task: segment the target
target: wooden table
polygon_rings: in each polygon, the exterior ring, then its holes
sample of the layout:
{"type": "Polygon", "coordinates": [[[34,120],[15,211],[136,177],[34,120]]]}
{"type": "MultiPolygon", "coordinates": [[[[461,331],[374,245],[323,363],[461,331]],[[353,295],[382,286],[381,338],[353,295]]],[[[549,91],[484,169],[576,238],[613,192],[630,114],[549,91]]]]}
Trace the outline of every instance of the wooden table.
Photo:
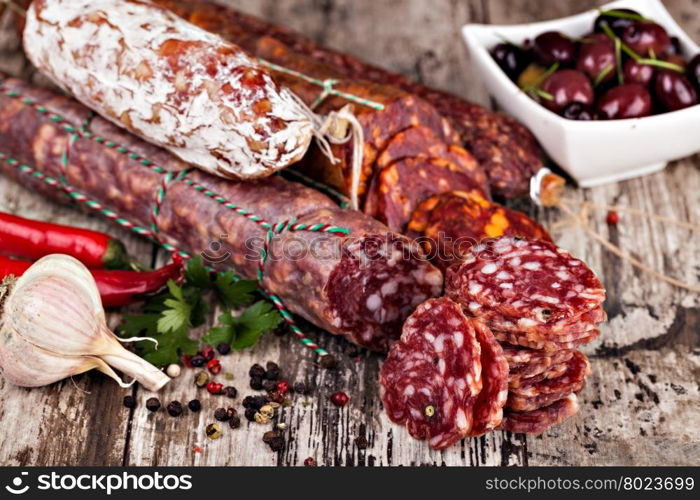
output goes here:
{"type": "MultiPolygon", "coordinates": [[[[556,210],[540,211],[524,203],[519,205],[549,226],[557,243],[589,263],[599,273],[608,289],[606,308],[610,318],[599,341],[584,348],[591,357],[593,373],[582,395],[582,411],[575,417],[537,438],[498,432],[464,442],[445,452],[432,451],[386,419],[378,398],[377,376],[382,357],[365,353],[356,363],[342,353],[348,344],[329,335],[318,335],[319,341],[341,361],[340,371],[320,370],[310,353],[291,337],[268,336],[253,349],[224,357],[224,370],[234,374],[234,383],[244,395],[248,393],[246,372],[252,363],[277,360],[290,380],[307,379],[316,381],[317,394],[282,411],[282,420],[289,425],[287,449],[277,455],[260,441],[268,426],[246,423],[235,432],[225,426],[222,438],[211,442],[203,431],[219,401],[193,386],[193,371],[187,370],[159,395],[163,402],[201,397],[206,411],[177,418],[147,412],[144,401],[150,395],[140,387],[124,390],[100,374],[91,373],[44,388],[28,390],[0,382],[0,464],[15,465],[300,465],[308,455],[325,465],[559,465],[700,464],[700,302],[698,295],[672,287],[640,272],[603,249],[562,217],[556,210]],[[328,394],[343,389],[352,396],[349,404],[341,410],[328,403],[328,394]],[[132,412],[122,406],[122,397],[134,393],[140,405],[132,412]],[[367,450],[358,450],[353,440],[362,434],[369,442],[367,450]]],[[[489,103],[477,73],[473,73],[459,36],[460,25],[469,22],[511,23],[557,17],[593,7],[597,1],[485,0],[382,1],[238,0],[230,2],[244,10],[287,24],[329,44],[481,102],[489,103]]],[[[628,206],[700,224],[700,158],[696,156],[673,163],[662,173],[613,185],[587,190],[569,188],[568,197],[628,206]]],[[[700,267],[700,241],[697,234],[669,225],[623,215],[617,228],[608,228],[602,211],[594,216],[594,228],[656,269],[697,284],[700,267]]],[[[152,245],[98,220],[48,202],[6,180],[0,178],[0,209],[27,216],[111,231],[127,242],[130,251],[148,263],[157,252],[152,245]]],[[[7,14],[0,30],[0,69],[42,81],[22,58],[7,14]]],[[[667,0],[673,15],[696,40],[700,40],[700,0],[667,0]]]]}

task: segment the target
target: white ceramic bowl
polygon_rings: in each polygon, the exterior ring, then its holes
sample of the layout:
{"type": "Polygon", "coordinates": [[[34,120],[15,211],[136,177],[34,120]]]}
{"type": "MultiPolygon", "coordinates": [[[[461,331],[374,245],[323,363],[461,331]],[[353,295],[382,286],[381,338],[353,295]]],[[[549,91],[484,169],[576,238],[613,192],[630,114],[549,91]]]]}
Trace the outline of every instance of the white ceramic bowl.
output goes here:
{"type": "MultiPolygon", "coordinates": [[[[489,50],[501,41],[499,35],[515,42],[531,39],[544,31],[555,30],[574,36],[580,36],[590,32],[598,12],[593,10],[575,16],[543,22],[517,25],[487,25],[471,24],[463,27],[463,34],[476,70],[480,72],[489,90],[503,109],[529,127],[552,159],[571,175],[583,188],[617,181],[650,173],[662,169],[668,162],[700,151],[700,105],[673,112],[636,119],[585,122],[565,119],[543,107],[518,88],[505,74],[491,57],[489,50]]],[[[700,48],[685,34],[658,0],[621,0],[604,5],[603,9],[628,7],[634,9],[665,27],[669,33],[679,38],[684,54],[693,55],[700,52],[700,48]]]]}

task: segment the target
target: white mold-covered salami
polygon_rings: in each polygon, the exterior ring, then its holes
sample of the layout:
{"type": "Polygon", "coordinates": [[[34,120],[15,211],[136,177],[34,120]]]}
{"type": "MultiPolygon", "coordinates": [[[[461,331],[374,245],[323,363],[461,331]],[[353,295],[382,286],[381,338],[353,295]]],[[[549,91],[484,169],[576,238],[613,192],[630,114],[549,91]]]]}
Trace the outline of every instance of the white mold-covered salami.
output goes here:
{"type": "Polygon", "coordinates": [[[248,179],[267,176],[299,160],[305,153],[313,135],[313,124],[303,108],[289,91],[279,88],[263,68],[238,47],[190,24],[171,13],[146,1],[132,0],[35,0],[27,12],[24,34],[24,48],[30,60],[62,88],[109,120],[153,143],[169,150],[187,162],[221,177],[248,179]]]}
{"type": "Polygon", "coordinates": [[[473,247],[463,262],[448,269],[446,283],[446,294],[463,305],[466,311],[475,316],[484,317],[490,313],[506,318],[517,318],[518,329],[537,326],[543,327],[560,321],[571,322],[584,313],[598,307],[605,300],[605,290],[597,277],[582,261],[573,257],[550,242],[509,237],[502,237],[473,247]]]}

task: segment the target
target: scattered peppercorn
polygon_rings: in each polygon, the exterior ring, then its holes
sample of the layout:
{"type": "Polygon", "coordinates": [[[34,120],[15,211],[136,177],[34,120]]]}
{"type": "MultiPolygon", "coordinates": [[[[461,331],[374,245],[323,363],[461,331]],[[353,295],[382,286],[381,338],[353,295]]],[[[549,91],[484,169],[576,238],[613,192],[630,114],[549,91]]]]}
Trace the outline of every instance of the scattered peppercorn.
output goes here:
{"type": "Polygon", "coordinates": [[[279,393],[284,395],[284,394],[288,393],[290,388],[289,383],[285,380],[281,380],[283,381],[278,382],[276,388],[279,393]]]}
{"type": "Polygon", "coordinates": [[[367,449],[368,445],[368,442],[365,436],[359,436],[355,438],[354,442],[358,449],[363,450],[367,449]]]}
{"type": "Polygon", "coordinates": [[[278,437],[273,438],[268,445],[273,452],[278,452],[283,450],[285,446],[285,442],[284,437],[280,436],[276,436],[278,437]]]}
{"type": "Polygon", "coordinates": [[[191,358],[192,360],[193,355],[188,354],[184,354],[182,357],[183,364],[188,368],[192,368],[193,366],[191,363],[191,358]]]}
{"type": "Polygon", "coordinates": [[[210,423],[212,424],[207,425],[205,431],[206,435],[211,439],[218,439],[221,435],[221,428],[218,424],[214,423],[210,423]]]}
{"type": "Polygon", "coordinates": [[[279,436],[279,433],[275,431],[268,431],[263,434],[262,439],[264,443],[268,444],[275,438],[279,436]]]}
{"type": "Polygon", "coordinates": [[[288,426],[287,425],[286,423],[282,422],[281,422],[277,424],[276,427],[281,430],[286,430],[288,426]]]}
{"type": "Polygon", "coordinates": [[[226,355],[230,353],[231,352],[231,348],[230,344],[226,343],[221,343],[217,345],[216,350],[222,355],[226,355]]]}
{"type": "Polygon", "coordinates": [[[207,391],[211,394],[216,395],[221,394],[221,393],[223,386],[221,383],[211,382],[209,382],[206,386],[207,391]]]}
{"type": "Polygon", "coordinates": [[[257,412],[257,410],[258,409],[250,407],[252,408],[246,408],[244,415],[247,420],[251,422],[255,422],[255,416],[257,412]]]}
{"type": "Polygon", "coordinates": [[[237,389],[235,387],[231,386],[227,386],[223,388],[223,394],[228,397],[233,399],[237,397],[238,393],[237,389]]]}
{"type": "Polygon", "coordinates": [[[214,348],[211,346],[206,346],[199,354],[203,357],[208,361],[213,359],[215,355],[214,348]]]}
{"type": "Polygon", "coordinates": [[[214,413],[214,416],[216,420],[221,421],[226,421],[230,418],[229,417],[225,408],[217,408],[214,413]]]}
{"type": "Polygon", "coordinates": [[[330,397],[331,402],[335,405],[339,407],[343,407],[344,406],[348,403],[349,399],[349,397],[343,392],[335,392],[337,393],[333,393],[330,397]]]}
{"type": "Polygon", "coordinates": [[[149,411],[154,412],[158,411],[160,409],[161,405],[159,399],[155,397],[150,397],[146,402],[146,407],[149,411]]]}
{"type": "Polygon", "coordinates": [[[308,385],[301,381],[299,381],[294,384],[293,389],[295,393],[302,395],[308,394],[309,389],[308,385]]]}
{"type": "Polygon", "coordinates": [[[314,467],[317,465],[315,459],[311,457],[307,457],[303,462],[304,466],[310,467],[314,467]]]}
{"type": "Polygon", "coordinates": [[[249,372],[249,376],[252,378],[261,378],[263,377],[265,373],[265,369],[260,365],[256,363],[250,368],[249,372]]]}
{"type": "Polygon", "coordinates": [[[134,397],[130,395],[128,395],[123,398],[123,405],[127,408],[132,409],[136,407],[136,401],[134,397]]]}
{"type": "Polygon", "coordinates": [[[174,417],[178,417],[183,414],[183,409],[182,404],[178,401],[171,401],[167,406],[167,410],[170,416],[174,417]]]}
{"type": "Polygon", "coordinates": [[[203,366],[206,362],[206,360],[203,356],[199,355],[194,355],[190,360],[190,364],[194,367],[199,367],[203,366]]]}
{"type": "Polygon", "coordinates": [[[202,388],[206,386],[209,382],[209,375],[205,371],[201,371],[196,373],[194,380],[195,385],[198,387],[202,388]]]}
{"type": "Polygon", "coordinates": [[[268,396],[247,396],[243,399],[242,404],[244,408],[252,408],[256,410],[260,408],[269,402],[268,396]]]}
{"type": "Polygon", "coordinates": [[[252,377],[250,380],[250,385],[251,389],[256,390],[263,390],[263,382],[262,378],[258,377],[252,377]]]}
{"type": "Polygon", "coordinates": [[[198,412],[202,409],[201,403],[198,399],[194,399],[190,401],[189,400],[188,407],[189,409],[194,412],[198,412]]]}
{"type": "Polygon", "coordinates": [[[322,356],[320,362],[321,367],[325,369],[334,369],[336,366],[336,361],[335,359],[332,355],[329,354],[322,356]]]}
{"type": "Polygon", "coordinates": [[[608,225],[616,225],[619,221],[619,216],[617,212],[615,211],[609,211],[606,218],[606,221],[608,225]]]}
{"type": "Polygon", "coordinates": [[[275,363],[269,360],[266,364],[266,369],[264,377],[269,380],[279,380],[281,373],[280,367],[275,363]]]}
{"type": "Polygon", "coordinates": [[[283,394],[282,394],[278,391],[274,391],[269,393],[268,392],[268,396],[269,400],[279,404],[282,404],[285,400],[285,398],[283,394]]]}
{"type": "Polygon", "coordinates": [[[276,391],[277,387],[277,382],[273,380],[263,380],[263,389],[268,392],[276,391]]]}
{"type": "Polygon", "coordinates": [[[213,374],[216,375],[220,373],[222,369],[220,362],[218,359],[213,359],[209,361],[208,360],[207,366],[208,370],[213,374]]]}
{"type": "Polygon", "coordinates": [[[181,369],[179,365],[178,364],[172,363],[166,368],[166,373],[169,377],[174,378],[179,377],[181,373],[181,369]]]}
{"type": "Polygon", "coordinates": [[[241,421],[240,417],[236,414],[229,419],[229,425],[232,429],[236,429],[240,427],[241,421]]]}

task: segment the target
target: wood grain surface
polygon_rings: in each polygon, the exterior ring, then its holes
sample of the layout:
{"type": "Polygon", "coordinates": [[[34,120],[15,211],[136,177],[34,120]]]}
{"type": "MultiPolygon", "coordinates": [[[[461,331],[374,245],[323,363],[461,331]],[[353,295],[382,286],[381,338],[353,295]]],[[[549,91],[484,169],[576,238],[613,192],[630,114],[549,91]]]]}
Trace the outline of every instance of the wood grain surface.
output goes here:
{"type": "MultiPolygon", "coordinates": [[[[224,372],[231,373],[241,396],[251,393],[246,374],[251,364],[271,360],[280,363],[286,379],[312,381],[317,387],[313,397],[295,397],[293,407],[283,408],[278,421],[288,424],[286,449],[273,454],[260,438],[271,426],[245,423],[235,431],[223,425],[223,436],[214,442],[205,437],[204,427],[213,421],[213,409],[228,402],[211,395],[193,385],[193,371],[186,370],[159,394],[161,401],[201,399],[205,410],[175,418],[145,410],[145,400],[151,395],[142,388],[122,389],[101,374],[91,373],[44,388],[27,390],[0,381],[0,465],[301,465],[309,455],[324,465],[676,465],[700,463],[700,300],[697,294],[674,288],[634,269],[599,246],[555,209],[543,211],[521,202],[516,207],[530,212],[550,228],[557,243],[588,263],[600,275],[609,292],[605,306],[610,318],[599,340],[583,349],[591,357],[593,373],[581,397],[582,409],[574,418],[538,437],[498,432],[466,441],[444,452],[433,451],[388,421],[380,405],[377,379],[382,357],[364,352],[354,361],[346,352],[350,344],[319,331],[309,332],[340,361],[340,370],[321,370],[310,353],[290,336],[268,335],[253,349],[223,357],[224,372]],[[350,403],[340,410],[329,403],[328,396],[339,389],[350,394],[350,403]],[[132,411],[122,406],[122,397],[134,393],[139,405],[132,411]],[[369,445],[362,451],[354,441],[362,435],[369,445]]],[[[601,3],[589,0],[432,0],[234,0],[227,2],[246,11],[288,25],[334,47],[488,105],[487,95],[468,59],[459,35],[460,26],[469,22],[514,23],[570,15],[601,3]]],[[[700,158],[696,156],[672,163],[665,171],[647,177],[592,189],[568,188],[568,198],[628,206],[700,224],[700,158]]],[[[624,215],[616,229],[605,225],[605,212],[594,212],[592,220],[596,230],[652,267],[697,285],[700,274],[700,237],[676,226],[624,215]]],[[[0,209],[25,216],[111,231],[125,241],[132,254],[153,265],[164,258],[152,245],[95,218],[52,204],[0,177],[0,209]]],[[[6,12],[0,25],[0,70],[44,83],[21,55],[12,20],[6,12]]],[[[667,0],[671,13],[696,41],[700,41],[700,0],[667,0]]],[[[120,318],[114,313],[109,320],[115,325],[120,318]]]]}

